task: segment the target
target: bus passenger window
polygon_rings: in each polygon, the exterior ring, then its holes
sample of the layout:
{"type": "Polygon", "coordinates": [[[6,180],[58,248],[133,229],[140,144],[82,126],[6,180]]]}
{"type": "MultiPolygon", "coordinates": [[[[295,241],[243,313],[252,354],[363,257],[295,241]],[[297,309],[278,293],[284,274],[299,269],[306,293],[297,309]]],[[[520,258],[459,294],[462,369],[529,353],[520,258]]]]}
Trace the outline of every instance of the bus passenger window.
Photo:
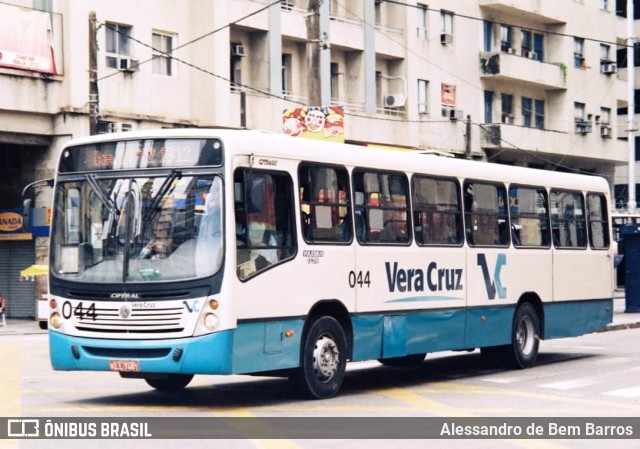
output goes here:
{"type": "Polygon", "coordinates": [[[561,248],[586,248],[586,228],[584,208],[584,199],[582,193],[556,190],[552,190],[550,199],[552,214],[552,219],[553,241],[555,246],[561,248]]]}
{"type": "Polygon", "coordinates": [[[463,229],[459,186],[456,180],[431,178],[417,175],[412,180],[413,186],[414,233],[418,245],[460,245],[463,241],[463,229]]]}
{"type": "Polygon", "coordinates": [[[510,241],[510,229],[506,209],[506,191],[503,185],[467,181],[464,185],[465,221],[468,244],[475,246],[508,246],[510,241]]]}
{"type": "Polygon", "coordinates": [[[511,224],[511,231],[513,244],[517,247],[548,247],[550,244],[548,208],[548,203],[545,189],[540,187],[525,187],[512,185],[509,190],[509,197],[511,224]]]}
{"type": "Polygon", "coordinates": [[[409,218],[408,183],[404,174],[389,172],[365,171],[361,169],[356,169],[353,174],[353,182],[356,201],[356,228],[363,227],[365,232],[358,231],[357,237],[360,243],[382,243],[408,244],[411,240],[409,218]],[[360,226],[359,222],[363,222],[364,226],[360,226]],[[361,206],[360,199],[364,200],[361,206]]]}
{"type": "Polygon", "coordinates": [[[237,273],[241,280],[247,279],[269,267],[291,258],[295,253],[295,231],[293,208],[293,182],[287,173],[256,170],[238,169],[234,175],[237,273]]]}
{"type": "Polygon", "coordinates": [[[347,243],[352,240],[351,211],[349,188],[349,178],[347,170],[343,167],[326,166],[314,164],[300,164],[299,175],[302,233],[305,241],[312,243],[347,243]]]}
{"type": "Polygon", "coordinates": [[[605,196],[601,194],[589,193],[587,196],[588,216],[589,224],[589,237],[591,249],[607,249],[609,246],[609,230],[607,208],[607,204],[605,196]]]}

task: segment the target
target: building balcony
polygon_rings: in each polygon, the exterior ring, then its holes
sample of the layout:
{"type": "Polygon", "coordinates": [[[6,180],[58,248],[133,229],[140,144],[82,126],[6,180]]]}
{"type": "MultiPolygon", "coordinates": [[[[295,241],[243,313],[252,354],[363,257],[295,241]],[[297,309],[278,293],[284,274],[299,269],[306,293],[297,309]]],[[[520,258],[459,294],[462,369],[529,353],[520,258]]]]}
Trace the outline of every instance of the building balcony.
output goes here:
{"type": "Polygon", "coordinates": [[[615,131],[610,125],[596,124],[585,126],[578,122],[568,131],[548,130],[508,124],[485,124],[481,126],[480,146],[491,154],[497,151],[507,159],[512,159],[516,161],[523,158],[527,159],[526,153],[536,154],[586,158],[595,161],[607,160],[619,164],[626,160],[625,143],[614,138],[615,131]],[[580,151],[575,150],[579,147],[580,151]]]}
{"type": "Polygon", "coordinates": [[[569,16],[567,10],[568,6],[561,5],[562,2],[552,2],[541,0],[479,0],[480,7],[511,15],[515,15],[526,20],[533,20],[548,24],[559,24],[566,23],[569,16]]]}
{"type": "Polygon", "coordinates": [[[547,90],[566,90],[566,77],[565,70],[561,65],[542,62],[514,54],[499,52],[487,52],[480,54],[481,78],[484,80],[495,80],[502,83],[511,83],[515,85],[525,86],[547,90]]]}

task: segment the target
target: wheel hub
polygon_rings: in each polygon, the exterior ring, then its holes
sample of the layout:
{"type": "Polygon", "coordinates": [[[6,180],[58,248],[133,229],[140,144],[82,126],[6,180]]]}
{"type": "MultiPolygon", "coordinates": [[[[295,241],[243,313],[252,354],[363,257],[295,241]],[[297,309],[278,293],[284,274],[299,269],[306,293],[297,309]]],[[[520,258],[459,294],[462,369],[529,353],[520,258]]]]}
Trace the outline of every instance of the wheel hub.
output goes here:
{"type": "Polygon", "coordinates": [[[530,317],[523,317],[518,327],[516,338],[518,345],[521,351],[525,355],[529,355],[533,350],[535,343],[534,339],[535,337],[534,326],[532,321],[530,317]]]}
{"type": "Polygon", "coordinates": [[[319,379],[325,381],[330,379],[337,371],[340,359],[340,356],[338,348],[336,344],[332,339],[325,335],[325,336],[320,337],[316,343],[313,355],[313,367],[319,379]]]}

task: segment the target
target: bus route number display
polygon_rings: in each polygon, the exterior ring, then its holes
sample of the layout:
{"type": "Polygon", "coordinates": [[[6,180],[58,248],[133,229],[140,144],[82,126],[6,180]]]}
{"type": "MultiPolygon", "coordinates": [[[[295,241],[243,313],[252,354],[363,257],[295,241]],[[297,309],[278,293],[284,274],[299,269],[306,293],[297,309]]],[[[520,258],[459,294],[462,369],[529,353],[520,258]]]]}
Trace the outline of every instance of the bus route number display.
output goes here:
{"type": "Polygon", "coordinates": [[[198,166],[222,166],[222,143],[216,139],[146,139],[144,140],[125,140],[69,147],[64,150],[60,163],[60,173],[87,172],[147,168],[162,168],[169,167],[174,168],[198,166]]]}

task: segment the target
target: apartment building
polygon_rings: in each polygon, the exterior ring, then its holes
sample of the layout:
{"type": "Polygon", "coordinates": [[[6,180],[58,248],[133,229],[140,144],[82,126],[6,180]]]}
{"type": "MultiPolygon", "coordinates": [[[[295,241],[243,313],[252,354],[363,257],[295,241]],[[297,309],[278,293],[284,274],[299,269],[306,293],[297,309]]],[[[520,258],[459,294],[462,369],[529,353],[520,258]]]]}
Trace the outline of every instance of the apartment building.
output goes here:
{"type": "MultiPolygon", "coordinates": [[[[616,168],[625,166],[628,152],[619,126],[618,109],[624,107],[624,88],[617,72],[616,55],[623,42],[624,20],[616,15],[614,3],[604,0],[565,0],[558,2],[535,0],[326,0],[191,0],[185,3],[166,0],[95,0],[87,3],[68,0],[7,0],[0,4],[0,53],[0,179],[0,211],[21,208],[21,191],[29,182],[52,176],[60,147],[71,138],[97,133],[164,127],[225,127],[282,130],[282,112],[290,107],[341,105],[344,111],[344,135],[347,142],[369,146],[418,151],[435,151],[497,163],[532,166],[552,170],[590,172],[617,181],[616,168]]],[[[48,256],[46,229],[39,238],[0,234],[0,291],[11,299],[9,316],[34,316],[33,299],[45,290],[41,283],[18,283],[18,271],[34,262],[45,263],[48,256]]],[[[51,189],[38,187],[27,191],[36,206],[33,215],[46,223],[51,189]]]]}

